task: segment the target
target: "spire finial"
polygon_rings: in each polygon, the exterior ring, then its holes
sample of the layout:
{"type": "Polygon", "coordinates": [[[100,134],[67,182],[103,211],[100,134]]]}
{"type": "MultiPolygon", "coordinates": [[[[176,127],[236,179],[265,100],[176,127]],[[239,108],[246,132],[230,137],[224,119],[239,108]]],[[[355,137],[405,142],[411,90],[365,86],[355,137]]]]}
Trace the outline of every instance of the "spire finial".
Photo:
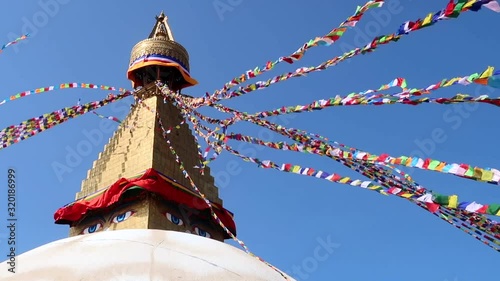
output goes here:
{"type": "Polygon", "coordinates": [[[161,11],[160,15],[159,15],[155,17],[156,21],[155,26],[154,26],[152,31],[149,36],[149,38],[155,38],[174,41],[174,39],[173,34],[167,21],[168,17],[163,13],[165,12],[161,11]]]}

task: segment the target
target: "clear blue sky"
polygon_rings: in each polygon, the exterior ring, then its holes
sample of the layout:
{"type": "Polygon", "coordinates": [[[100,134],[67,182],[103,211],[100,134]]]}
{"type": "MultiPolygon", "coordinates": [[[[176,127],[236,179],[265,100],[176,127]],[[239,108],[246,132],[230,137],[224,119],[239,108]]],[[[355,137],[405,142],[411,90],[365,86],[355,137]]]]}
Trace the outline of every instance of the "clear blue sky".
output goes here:
{"type": "MultiPolygon", "coordinates": [[[[154,22],[154,16],[162,10],[168,15],[176,39],[190,51],[192,74],[201,84],[188,92],[195,97],[216,90],[233,77],[282,55],[290,54],[311,38],[325,34],[352,14],[364,1],[274,1],[219,1],[235,5],[231,10],[218,15],[212,1],[96,1],[62,1],[44,24],[42,13],[46,13],[36,0],[14,1],[0,10],[0,42],[7,42],[9,33],[21,35],[24,25],[32,24],[32,38],[21,44],[7,49],[0,56],[0,100],[21,91],[68,82],[85,82],[130,88],[125,75],[132,46],[147,36],[154,22]]],[[[305,274],[300,280],[377,280],[436,281],[497,280],[488,269],[500,264],[500,254],[481,244],[469,236],[404,200],[312,178],[261,169],[226,153],[212,164],[212,172],[221,188],[220,192],[226,207],[235,213],[240,238],[257,254],[283,270],[290,271],[297,265],[305,274]],[[339,246],[313,268],[310,260],[319,244],[318,239],[330,240],[339,246]],[[237,160],[237,172],[226,179],[227,164],[237,160]]],[[[225,103],[240,110],[257,111],[287,105],[304,104],[314,100],[378,87],[397,77],[406,77],[410,87],[424,87],[442,79],[483,71],[488,65],[500,67],[496,26],[500,25],[500,15],[486,9],[478,13],[468,12],[460,17],[414,33],[393,44],[382,46],[377,51],[304,78],[297,78],[225,103]]],[[[497,125],[500,118],[497,108],[487,105],[465,107],[429,104],[420,106],[338,107],[288,118],[286,125],[321,134],[339,142],[377,154],[414,155],[420,151],[435,159],[500,169],[497,125]],[[427,152],[418,147],[418,141],[430,138],[434,129],[443,129],[447,139],[427,152]]],[[[85,137],[83,131],[96,128],[102,120],[88,113],[30,139],[0,151],[0,173],[4,179],[8,167],[14,167],[18,175],[18,251],[23,252],[69,235],[67,226],[53,225],[53,212],[73,199],[94,160],[105,144],[104,140],[96,144],[89,155],[82,157],[81,163],[59,180],[52,167],[55,162],[64,163],[68,147],[74,149],[85,137]]],[[[279,65],[271,74],[276,75],[303,66],[316,65],[347,50],[364,44],[375,35],[393,33],[405,20],[415,20],[446,6],[447,1],[409,1],[387,0],[393,7],[389,18],[380,16],[383,10],[387,14],[389,5],[368,14],[334,46],[314,48],[298,65],[279,65]]],[[[108,94],[102,91],[77,89],[56,91],[22,99],[0,106],[0,128],[5,127],[38,115],[76,104],[79,98],[84,102],[102,99],[108,94]]],[[[446,194],[458,194],[461,200],[500,203],[500,187],[433,172],[415,171],[412,175],[427,188],[446,194]]],[[[239,147],[261,158],[302,165],[362,178],[339,164],[318,156],[256,148],[250,145],[239,147]]],[[[458,92],[498,96],[500,91],[474,86],[458,86],[434,92],[433,96],[450,96],[458,92]]],[[[252,136],[267,137],[263,130],[248,125],[236,126],[252,136]]],[[[124,118],[127,112],[114,108],[101,109],[99,113],[124,118]]],[[[0,247],[5,252],[5,238],[0,247]]],[[[6,191],[0,196],[5,203],[6,191]]],[[[4,218],[5,206],[0,208],[4,218]]]]}

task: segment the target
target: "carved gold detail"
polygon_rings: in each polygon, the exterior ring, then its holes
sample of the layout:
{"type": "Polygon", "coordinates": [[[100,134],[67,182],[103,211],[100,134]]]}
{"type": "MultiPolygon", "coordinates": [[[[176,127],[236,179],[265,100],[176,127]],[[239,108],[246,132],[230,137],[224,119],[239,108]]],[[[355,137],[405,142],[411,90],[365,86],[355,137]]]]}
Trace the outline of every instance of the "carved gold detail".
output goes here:
{"type": "Polygon", "coordinates": [[[174,58],[180,61],[187,69],[189,72],[189,55],[186,49],[181,45],[175,41],[165,40],[154,38],[150,38],[142,41],[136,44],[133,48],[131,53],[130,64],[140,57],[147,55],[151,55],[155,54],[169,56],[174,58]]]}

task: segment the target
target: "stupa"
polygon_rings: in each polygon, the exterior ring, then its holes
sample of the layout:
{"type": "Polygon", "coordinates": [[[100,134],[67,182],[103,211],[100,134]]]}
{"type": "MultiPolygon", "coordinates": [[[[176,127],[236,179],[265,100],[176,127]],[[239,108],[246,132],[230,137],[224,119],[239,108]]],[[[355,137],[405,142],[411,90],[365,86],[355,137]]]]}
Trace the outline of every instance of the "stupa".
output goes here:
{"type": "MultiPolygon", "coordinates": [[[[172,91],[180,93],[184,88],[196,85],[197,81],[190,76],[189,54],[183,46],[175,41],[166,17],[163,11],[156,19],[154,26],[148,38],[137,43],[132,50],[127,76],[136,91],[136,103],[122,124],[109,140],[89,171],[74,201],[56,211],[54,215],[56,224],[66,224],[70,226],[70,237],[47,244],[17,256],[18,266],[15,273],[4,270],[0,271],[0,280],[45,281],[95,280],[104,281],[132,280],[136,281],[147,280],[241,280],[254,281],[293,280],[292,278],[223,241],[236,233],[236,228],[232,213],[224,208],[208,167],[203,174],[195,167],[198,163],[197,142],[178,109],[171,102],[166,102],[156,83],[161,82],[172,91]],[[214,212],[220,221],[214,219],[208,204],[193,188],[179,168],[161,131],[158,116],[166,127],[179,127],[168,138],[197,187],[211,203],[214,212]]],[[[3,268],[8,268],[8,260],[2,263],[3,268]]]]}

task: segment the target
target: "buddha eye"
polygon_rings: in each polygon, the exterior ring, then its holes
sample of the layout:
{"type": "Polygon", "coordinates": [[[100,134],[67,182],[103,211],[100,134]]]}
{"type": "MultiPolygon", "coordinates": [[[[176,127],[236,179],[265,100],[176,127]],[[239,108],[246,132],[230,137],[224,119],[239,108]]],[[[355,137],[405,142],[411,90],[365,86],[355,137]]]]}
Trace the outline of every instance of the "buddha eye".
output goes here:
{"type": "Polygon", "coordinates": [[[90,226],[82,230],[83,231],[79,234],[89,234],[94,233],[101,229],[102,228],[102,224],[101,223],[97,223],[95,224],[90,226]]]}
{"type": "Polygon", "coordinates": [[[166,214],[167,219],[173,223],[173,224],[181,226],[183,225],[183,223],[182,219],[181,219],[174,215],[170,213],[166,213],[165,216],[166,214]]]}
{"type": "Polygon", "coordinates": [[[208,238],[212,238],[211,237],[210,233],[207,232],[200,228],[196,227],[195,226],[194,231],[195,233],[200,236],[208,238]]]}
{"type": "Polygon", "coordinates": [[[118,223],[122,222],[126,220],[135,213],[132,211],[128,211],[114,217],[112,221],[114,223],[118,223]]]}

